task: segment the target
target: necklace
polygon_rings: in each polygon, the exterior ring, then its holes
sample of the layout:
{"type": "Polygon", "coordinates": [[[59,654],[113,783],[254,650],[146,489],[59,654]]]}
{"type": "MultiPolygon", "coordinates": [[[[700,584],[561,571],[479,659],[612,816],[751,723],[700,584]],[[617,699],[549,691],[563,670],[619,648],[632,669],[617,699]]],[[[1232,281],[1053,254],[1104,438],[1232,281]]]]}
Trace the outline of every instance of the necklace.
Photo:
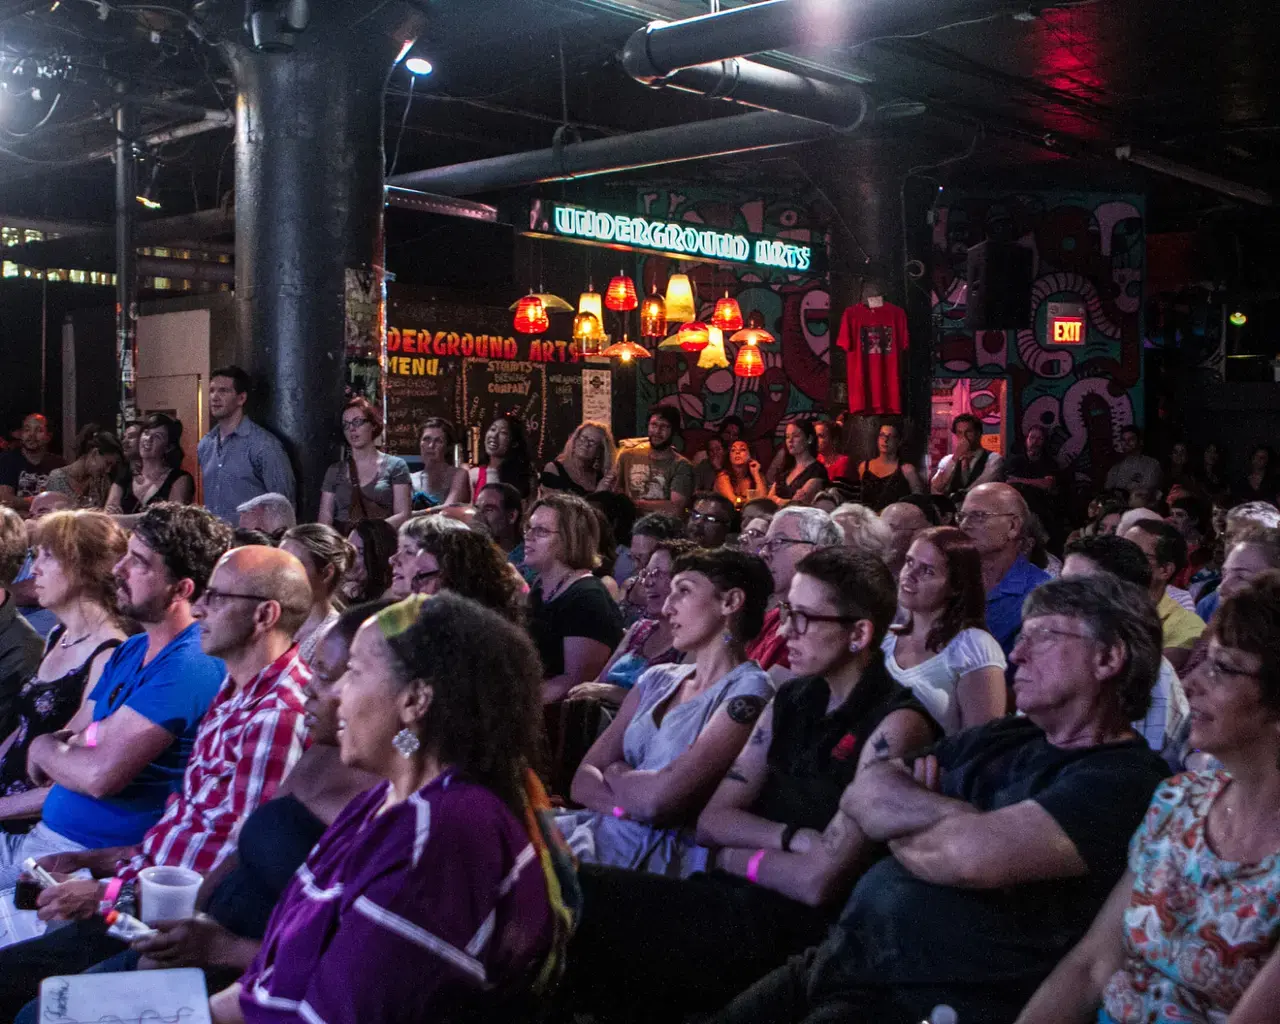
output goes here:
{"type": "Polygon", "coordinates": [[[554,600],[568,585],[585,577],[591,573],[586,570],[580,570],[576,572],[571,572],[564,577],[554,586],[549,594],[545,594],[543,598],[543,603],[547,604],[554,600]]]}
{"type": "Polygon", "coordinates": [[[69,640],[64,637],[59,640],[59,649],[68,649],[82,643],[90,637],[93,633],[87,633],[74,640],[69,640]]]}

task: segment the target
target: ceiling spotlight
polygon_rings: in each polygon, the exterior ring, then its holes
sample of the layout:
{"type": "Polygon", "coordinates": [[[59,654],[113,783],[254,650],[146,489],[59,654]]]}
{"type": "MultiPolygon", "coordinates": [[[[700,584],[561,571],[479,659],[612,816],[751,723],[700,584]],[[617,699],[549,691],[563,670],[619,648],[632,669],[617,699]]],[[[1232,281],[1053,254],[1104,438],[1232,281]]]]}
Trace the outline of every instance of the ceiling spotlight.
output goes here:
{"type": "Polygon", "coordinates": [[[431,62],[421,57],[411,57],[405,61],[405,68],[412,74],[416,76],[423,76],[430,75],[433,70],[433,66],[431,62]]]}

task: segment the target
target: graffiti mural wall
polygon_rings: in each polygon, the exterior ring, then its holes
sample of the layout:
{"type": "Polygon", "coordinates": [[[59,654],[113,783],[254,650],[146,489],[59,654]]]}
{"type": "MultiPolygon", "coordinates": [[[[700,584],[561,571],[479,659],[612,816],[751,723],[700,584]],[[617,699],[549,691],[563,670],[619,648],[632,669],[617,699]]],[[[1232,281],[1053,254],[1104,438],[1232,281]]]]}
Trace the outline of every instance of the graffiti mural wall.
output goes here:
{"type": "Polygon", "coordinates": [[[936,327],[934,377],[1003,377],[1009,380],[1010,446],[1034,423],[1049,428],[1049,451],[1081,481],[1100,481],[1118,456],[1119,431],[1127,424],[1142,423],[1142,324],[1145,253],[1144,210],[1142,197],[1076,193],[1040,193],[997,196],[965,196],[940,209],[934,226],[932,302],[936,327]],[[1032,292],[1033,326],[1032,330],[970,332],[964,328],[966,249],[990,237],[1010,238],[1034,249],[1036,277],[1032,292]],[[1069,344],[1053,344],[1049,327],[1049,303],[1082,310],[1083,336],[1069,344]]]}
{"type": "MultiPolygon", "coordinates": [[[[637,387],[637,435],[645,432],[644,417],[649,406],[659,401],[679,407],[686,423],[684,449],[691,454],[701,450],[726,416],[736,415],[744,421],[747,436],[759,456],[767,457],[766,448],[777,447],[789,419],[816,417],[826,406],[829,386],[831,334],[826,280],[755,267],[678,263],[659,256],[640,257],[640,280],[647,295],[656,285],[661,295],[670,272],[689,272],[697,288],[701,318],[709,320],[716,299],[727,293],[738,300],[744,314],[760,310],[777,341],[760,347],[765,363],[764,376],[748,379],[736,377],[731,370],[737,346],[725,342],[731,368],[708,370],[697,369],[697,357],[666,349],[640,364],[637,387]]],[[[757,200],[740,204],[717,198],[664,190],[650,190],[638,195],[638,211],[652,217],[775,236],[817,246],[826,240],[814,231],[808,210],[791,202],[757,200]]]]}

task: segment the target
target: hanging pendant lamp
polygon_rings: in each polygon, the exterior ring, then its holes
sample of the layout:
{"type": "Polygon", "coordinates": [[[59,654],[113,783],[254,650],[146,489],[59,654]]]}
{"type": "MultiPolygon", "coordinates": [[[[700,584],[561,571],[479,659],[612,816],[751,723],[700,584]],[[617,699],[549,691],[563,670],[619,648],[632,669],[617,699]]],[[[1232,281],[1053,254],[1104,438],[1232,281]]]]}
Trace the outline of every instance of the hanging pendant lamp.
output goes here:
{"type": "Polygon", "coordinates": [[[711,326],[708,331],[709,337],[709,343],[700,353],[697,365],[699,369],[713,369],[726,368],[730,365],[727,358],[724,346],[724,333],[719,327],[711,326]]]}
{"type": "Polygon", "coordinates": [[[733,371],[736,376],[744,378],[753,378],[762,376],[764,372],[764,365],[762,356],[757,346],[753,344],[743,344],[739,350],[734,364],[733,371]]]}
{"type": "Polygon", "coordinates": [[[728,340],[734,344],[753,345],[772,343],[775,339],[771,333],[761,328],[748,327],[734,333],[728,340]]]}
{"type": "Polygon", "coordinates": [[[590,312],[580,312],[575,317],[573,325],[573,340],[578,352],[585,356],[598,354],[607,338],[603,331],[600,319],[590,312]]]}
{"type": "Polygon", "coordinates": [[[741,309],[737,300],[727,295],[717,301],[710,324],[726,332],[736,331],[742,328],[744,323],[741,309]]]}
{"type": "Polygon", "coordinates": [[[697,308],[692,284],[688,275],[682,273],[672,274],[669,280],[665,300],[665,311],[667,321],[683,323],[693,321],[697,318],[697,308]]]}
{"type": "Polygon", "coordinates": [[[710,330],[707,324],[698,321],[684,323],[675,337],[681,349],[691,354],[700,352],[710,344],[710,330]]]}
{"type": "MultiPolygon", "coordinates": [[[[574,312],[574,307],[566,300],[552,293],[541,291],[531,292],[531,296],[540,299],[544,308],[548,313],[567,312],[574,312]]],[[[508,308],[513,312],[517,310],[521,300],[518,300],[508,308]]]]}
{"type": "Polygon", "coordinates": [[[628,312],[636,309],[638,305],[638,298],[635,284],[629,276],[620,274],[611,279],[605,293],[605,305],[610,310],[618,312],[628,312]]]}
{"type": "Polygon", "coordinates": [[[640,309],[640,333],[643,338],[661,338],[666,335],[667,323],[666,306],[664,300],[657,295],[656,286],[653,294],[645,300],[640,309]]]}
{"type": "Polygon", "coordinates": [[[594,291],[593,285],[589,284],[588,291],[581,293],[579,298],[578,313],[589,313],[595,316],[598,322],[603,323],[603,300],[601,294],[594,291]]]}
{"type": "Polygon", "coordinates": [[[623,341],[611,345],[603,350],[600,354],[607,357],[619,359],[623,363],[645,358],[651,358],[652,354],[649,350],[638,344],[630,341],[624,336],[623,341]]]}
{"type": "Polygon", "coordinates": [[[549,320],[546,309],[540,297],[532,293],[518,300],[514,319],[514,327],[517,332],[525,334],[537,334],[546,330],[549,326],[549,320]]]}

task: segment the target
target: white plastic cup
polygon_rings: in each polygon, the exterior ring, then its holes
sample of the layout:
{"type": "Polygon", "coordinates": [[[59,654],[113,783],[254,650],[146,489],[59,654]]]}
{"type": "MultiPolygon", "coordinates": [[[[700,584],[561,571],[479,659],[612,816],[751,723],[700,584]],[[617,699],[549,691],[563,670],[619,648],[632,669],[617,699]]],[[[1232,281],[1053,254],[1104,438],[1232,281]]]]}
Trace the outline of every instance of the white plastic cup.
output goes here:
{"type": "Polygon", "coordinates": [[[160,921],[187,919],[194,916],[197,897],[203,878],[199,873],[182,867],[157,866],[144,869],[139,875],[141,906],[141,920],[150,925],[160,921]]]}

